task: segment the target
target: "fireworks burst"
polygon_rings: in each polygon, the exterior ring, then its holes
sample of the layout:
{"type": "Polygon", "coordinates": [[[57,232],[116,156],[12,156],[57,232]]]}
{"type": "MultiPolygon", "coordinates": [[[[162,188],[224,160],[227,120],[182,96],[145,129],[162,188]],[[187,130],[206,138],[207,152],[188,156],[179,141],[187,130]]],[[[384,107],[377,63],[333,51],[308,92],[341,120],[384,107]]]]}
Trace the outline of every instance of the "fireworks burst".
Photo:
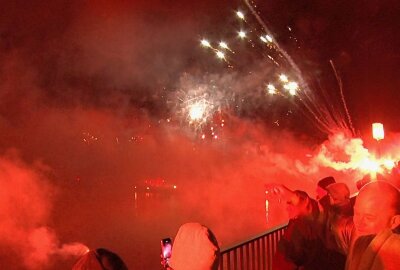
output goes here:
{"type": "Polygon", "coordinates": [[[208,112],[210,107],[212,107],[206,100],[202,98],[201,100],[196,101],[193,103],[188,105],[188,114],[190,122],[205,122],[207,119],[208,112]]]}
{"type": "MultiPolygon", "coordinates": [[[[333,106],[322,106],[326,101],[326,94],[319,96],[313,93],[303,77],[300,69],[288,53],[280,45],[270,30],[261,18],[254,5],[245,0],[251,16],[246,17],[244,11],[238,9],[235,13],[241,29],[237,32],[238,37],[228,37],[224,34],[226,39],[218,43],[219,50],[212,46],[208,39],[201,40],[201,45],[206,48],[211,48],[219,59],[224,60],[229,68],[245,73],[253,74],[256,73],[260,75],[266,73],[258,68],[262,67],[256,63],[266,60],[266,63],[270,63],[270,74],[266,76],[257,76],[259,81],[259,88],[267,85],[266,89],[270,95],[278,94],[291,102],[299,110],[321,131],[327,134],[333,134],[340,130],[345,130],[352,134],[355,133],[345,102],[342,91],[341,103],[344,107],[347,119],[345,119],[343,112],[333,106]],[[247,60],[242,57],[250,54],[259,55],[250,57],[247,60]],[[244,47],[252,52],[243,52],[244,47]],[[279,81],[272,79],[278,77],[279,81]],[[290,74],[290,80],[288,75],[285,74],[290,74]],[[295,95],[296,99],[292,99],[295,95]]],[[[292,29],[288,26],[288,33],[292,36],[292,29]]],[[[265,103],[270,104],[270,101],[264,100],[265,103]]],[[[274,99],[278,103],[278,99],[274,99]]]]}
{"type": "Polygon", "coordinates": [[[228,94],[224,92],[224,88],[220,81],[214,76],[205,76],[201,81],[195,76],[187,74],[181,77],[179,88],[180,88],[180,92],[174,93],[178,95],[170,98],[179,100],[179,104],[171,103],[178,106],[175,110],[177,111],[182,123],[186,123],[187,125],[199,138],[204,139],[208,138],[217,139],[219,138],[219,131],[225,126],[226,122],[225,118],[223,115],[222,110],[227,107],[227,98],[228,94]]]}

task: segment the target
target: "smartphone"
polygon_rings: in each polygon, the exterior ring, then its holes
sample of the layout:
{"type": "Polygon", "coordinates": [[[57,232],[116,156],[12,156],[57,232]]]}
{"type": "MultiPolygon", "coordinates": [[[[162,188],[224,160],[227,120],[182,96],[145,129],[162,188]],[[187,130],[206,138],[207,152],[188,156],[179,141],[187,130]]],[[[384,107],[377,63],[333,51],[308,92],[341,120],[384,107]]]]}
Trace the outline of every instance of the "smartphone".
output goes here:
{"type": "Polygon", "coordinates": [[[163,259],[167,260],[171,257],[172,251],[172,243],[171,238],[166,238],[161,240],[161,254],[162,252],[163,259]]]}

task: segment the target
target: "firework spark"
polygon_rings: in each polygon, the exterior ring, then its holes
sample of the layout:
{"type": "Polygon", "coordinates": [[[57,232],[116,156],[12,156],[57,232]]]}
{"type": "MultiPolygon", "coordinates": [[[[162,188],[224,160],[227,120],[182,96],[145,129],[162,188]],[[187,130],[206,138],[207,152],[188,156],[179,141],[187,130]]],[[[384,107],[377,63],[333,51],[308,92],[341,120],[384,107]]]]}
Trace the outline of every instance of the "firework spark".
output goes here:
{"type": "Polygon", "coordinates": [[[242,39],[246,38],[246,32],[242,30],[241,29],[238,33],[238,36],[242,39]]]}
{"type": "Polygon", "coordinates": [[[219,43],[219,46],[224,49],[229,49],[229,48],[226,42],[222,41],[219,43]]]}
{"type": "Polygon", "coordinates": [[[271,36],[270,35],[266,35],[264,36],[260,36],[261,41],[265,43],[272,43],[273,40],[271,36]]]}
{"type": "Polygon", "coordinates": [[[206,102],[198,102],[191,105],[190,106],[188,110],[189,110],[189,116],[191,121],[198,121],[202,120],[205,114],[207,107],[208,106],[204,103],[206,102]]]}
{"type": "Polygon", "coordinates": [[[218,58],[223,59],[225,59],[225,54],[222,52],[218,50],[216,50],[216,54],[218,58]]]}
{"type": "Polygon", "coordinates": [[[194,97],[185,101],[185,106],[184,111],[188,120],[189,124],[197,126],[196,127],[196,129],[199,128],[206,123],[209,118],[213,113],[214,111],[214,107],[212,103],[207,99],[207,95],[201,95],[203,96],[194,97]]]}
{"type": "Polygon", "coordinates": [[[271,94],[276,94],[276,89],[274,85],[273,84],[269,84],[267,85],[268,93],[271,94]]]}
{"type": "MultiPolygon", "coordinates": [[[[347,130],[348,125],[341,118],[340,112],[331,112],[328,108],[321,106],[304,79],[301,71],[290,55],[281,47],[259,15],[254,4],[247,0],[245,0],[247,6],[253,16],[247,18],[242,10],[235,11],[236,17],[241,20],[239,30],[237,34],[240,39],[246,39],[246,44],[242,44],[237,48],[234,43],[237,39],[224,35],[224,40],[218,43],[218,48],[212,46],[210,42],[206,39],[201,40],[201,45],[207,48],[211,48],[217,58],[226,62],[228,67],[239,71],[244,70],[250,74],[254,74],[258,73],[258,59],[267,58],[267,63],[272,66],[266,68],[271,73],[266,76],[277,76],[280,80],[272,81],[271,86],[267,85],[266,89],[270,95],[277,94],[283,97],[298,96],[295,102],[301,102],[303,106],[300,107],[317,128],[321,131],[328,134],[333,134],[339,130],[347,130]],[[252,50],[250,53],[239,51],[244,48],[252,50]],[[276,75],[277,67],[282,74],[276,75]],[[278,90],[274,85],[280,84],[278,90]],[[229,52],[235,55],[226,56],[229,52]],[[251,70],[253,62],[255,69],[251,70]],[[243,56],[249,59],[238,58],[243,56]],[[291,74],[289,78],[285,73],[291,74]],[[235,47],[235,52],[230,49],[235,47]],[[257,38],[261,42],[256,42],[257,38]],[[244,29],[248,30],[247,33],[244,29]]],[[[265,81],[259,80],[259,85],[255,88],[262,88],[265,81]]]]}
{"type": "Polygon", "coordinates": [[[266,38],[268,42],[273,42],[273,38],[269,35],[266,35],[265,38],[266,38]]]}
{"type": "Polygon", "coordinates": [[[281,74],[279,77],[279,79],[283,82],[287,83],[288,82],[288,78],[285,74],[281,74]]]}
{"type": "Polygon", "coordinates": [[[244,16],[243,12],[239,11],[236,12],[237,18],[238,16],[241,20],[245,20],[245,16],[244,16]]]}
{"type": "Polygon", "coordinates": [[[201,43],[202,46],[211,48],[211,45],[208,40],[204,39],[203,40],[202,38],[201,43]]]}
{"type": "Polygon", "coordinates": [[[287,91],[288,90],[291,95],[296,95],[296,93],[298,89],[299,88],[297,83],[295,82],[289,82],[284,85],[284,87],[287,91]]]}

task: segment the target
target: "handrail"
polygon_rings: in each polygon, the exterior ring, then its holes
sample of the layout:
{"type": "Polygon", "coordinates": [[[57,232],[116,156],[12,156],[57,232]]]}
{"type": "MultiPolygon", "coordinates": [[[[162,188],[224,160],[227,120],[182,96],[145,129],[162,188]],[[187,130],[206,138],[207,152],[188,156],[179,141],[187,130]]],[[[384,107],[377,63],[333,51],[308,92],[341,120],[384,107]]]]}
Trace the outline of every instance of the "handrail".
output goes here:
{"type": "Polygon", "coordinates": [[[272,258],[276,250],[277,244],[284,232],[287,226],[287,223],[272,228],[262,233],[252,237],[251,239],[243,241],[225,248],[221,252],[220,263],[219,270],[272,270],[272,258]]]}

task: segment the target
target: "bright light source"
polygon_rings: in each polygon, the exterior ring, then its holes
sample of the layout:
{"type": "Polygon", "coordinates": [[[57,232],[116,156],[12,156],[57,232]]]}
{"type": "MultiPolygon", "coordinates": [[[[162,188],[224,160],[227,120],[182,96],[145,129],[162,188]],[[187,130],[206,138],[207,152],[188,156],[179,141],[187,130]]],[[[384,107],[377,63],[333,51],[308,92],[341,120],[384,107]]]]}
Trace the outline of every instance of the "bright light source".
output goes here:
{"type": "Polygon", "coordinates": [[[201,41],[202,46],[207,47],[211,47],[211,45],[208,40],[204,39],[202,40],[201,41]]]}
{"type": "Polygon", "coordinates": [[[390,170],[392,170],[396,165],[395,161],[394,161],[390,159],[387,159],[383,160],[383,163],[384,167],[390,170]]]}
{"type": "Polygon", "coordinates": [[[298,84],[295,82],[290,82],[286,84],[285,83],[284,87],[287,91],[288,90],[291,95],[295,95],[297,90],[298,90],[298,84]]]}
{"type": "Polygon", "coordinates": [[[236,14],[240,19],[244,20],[244,15],[241,11],[237,11],[236,14]]]}
{"type": "Polygon", "coordinates": [[[268,93],[271,94],[275,94],[276,93],[276,89],[274,85],[273,84],[269,84],[267,85],[268,93]]]}
{"type": "Polygon", "coordinates": [[[374,123],[373,122],[372,127],[373,138],[377,140],[378,141],[384,139],[384,129],[383,124],[379,123],[374,123]]]}
{"type": "Polygon", "coordinates": [[[226,49],[228,49],[227,43],[226,43],[222,41],[219,43],[219,45],[220,47],[226,49]]]}
{"type": "Polygon", "coordinates": [[[216,53],[217,57],[221,59],[224,59],[225,58],[225,54],[222,52],[217,50],[216,53]]]}
{"type": "Polygon", "coordinates": [[[371,173],[375,173],[379,171],[380,167],[378,162],[367,158],[360,162],[360,168],[371,173]]]}
{"type": "Polygon", "coordinates": [[[282,82],[288,82],[288,78],[285,74],[281,74],[279,77],[282,82]]]}
{"type": "Polygon", "coordinates": [[[268,42],[266,38],[264,36],[260,36],[260,38],[262,42],[267,43],[268,42]]]}
{"type": "Polygon", "coordinates": [[[293,96],[296,95],[296,89],[289,89],[290,96],[291,95],[293,96]]]}
{"type": "Polygon", "coordinates": [[[194,104],[190,107],[189,112],[190,119],[194,121],[197,121],[203,118],[203,115],[204,117],[206,107],[205,104],[197,103],[195,104],[194,104]]]}
{"type": "Polygon", "coordinates": [[[272,42],[273,40],[271,36],[270,35],[266,35],[264,36],[260,36],[260,39],[265,43],[272,42]]]}

